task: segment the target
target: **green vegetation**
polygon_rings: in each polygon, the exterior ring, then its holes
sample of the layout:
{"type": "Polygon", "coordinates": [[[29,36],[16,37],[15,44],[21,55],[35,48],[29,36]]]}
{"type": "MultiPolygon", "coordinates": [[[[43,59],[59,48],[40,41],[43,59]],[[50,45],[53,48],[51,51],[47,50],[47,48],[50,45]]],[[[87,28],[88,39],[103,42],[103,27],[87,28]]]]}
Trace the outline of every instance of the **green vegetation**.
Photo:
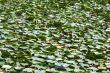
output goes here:
{"type": "Polygon", "coordinates": [[[26,73],[81,73],[109,73],[110,71],[110,0],[0,0],[0,68],[3,69],[9,73],[18,73],[22,72],[26,73]]]}

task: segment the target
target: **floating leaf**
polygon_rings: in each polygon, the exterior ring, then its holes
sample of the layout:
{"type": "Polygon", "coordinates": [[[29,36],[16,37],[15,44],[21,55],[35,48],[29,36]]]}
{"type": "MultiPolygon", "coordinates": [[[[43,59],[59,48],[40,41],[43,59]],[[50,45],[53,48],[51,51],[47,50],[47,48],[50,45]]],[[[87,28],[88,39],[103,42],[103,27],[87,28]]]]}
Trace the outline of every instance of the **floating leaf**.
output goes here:
{"type": "Polygon", "coordinates": [[[3,65],[2,68],[7,69],[9,69],[13,66],[7,65],[3,65]]]}

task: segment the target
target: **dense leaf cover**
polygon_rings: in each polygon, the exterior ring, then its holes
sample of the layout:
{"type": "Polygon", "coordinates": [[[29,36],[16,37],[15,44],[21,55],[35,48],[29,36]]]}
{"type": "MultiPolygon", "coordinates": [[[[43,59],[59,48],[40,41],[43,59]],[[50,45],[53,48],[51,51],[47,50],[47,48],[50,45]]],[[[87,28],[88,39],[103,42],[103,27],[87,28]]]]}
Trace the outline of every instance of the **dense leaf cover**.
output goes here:
{"type": "Polygon", "coordinates": [[[19,73],[23,71],[25,72],[36,73],[90,73],[109,73],[110,71],[110,4],[110,0],[0,0],[0,67],[9,73],[19,73]]]}

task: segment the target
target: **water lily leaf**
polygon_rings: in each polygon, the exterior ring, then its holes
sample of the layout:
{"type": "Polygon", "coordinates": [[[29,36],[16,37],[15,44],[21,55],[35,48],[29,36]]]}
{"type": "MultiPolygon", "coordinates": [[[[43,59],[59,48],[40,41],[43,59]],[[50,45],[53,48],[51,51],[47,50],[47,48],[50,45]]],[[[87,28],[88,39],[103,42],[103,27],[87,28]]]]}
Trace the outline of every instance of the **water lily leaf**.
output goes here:
{"type": "Polygon", "coordinates": [[[7,69],[9,69],[13,66],[7,65],[3,65],[2,68],[7,69]]]}
{"type": "Polygon", "coordinates": [[[98,69],[101,69],[102,70],[107,68],[102,64],[101,63],[98,67],[98,69]]]}
{"type": "Polygon", "coordinates": [[[110,63],[105,63],[107,68],[110,68],[110,63]]]}
{"type": "Polygon", "coordinates": [[[26,68],[22,70],[25,72],[34,72],[34,69],[30,68],[26,68]]]}

